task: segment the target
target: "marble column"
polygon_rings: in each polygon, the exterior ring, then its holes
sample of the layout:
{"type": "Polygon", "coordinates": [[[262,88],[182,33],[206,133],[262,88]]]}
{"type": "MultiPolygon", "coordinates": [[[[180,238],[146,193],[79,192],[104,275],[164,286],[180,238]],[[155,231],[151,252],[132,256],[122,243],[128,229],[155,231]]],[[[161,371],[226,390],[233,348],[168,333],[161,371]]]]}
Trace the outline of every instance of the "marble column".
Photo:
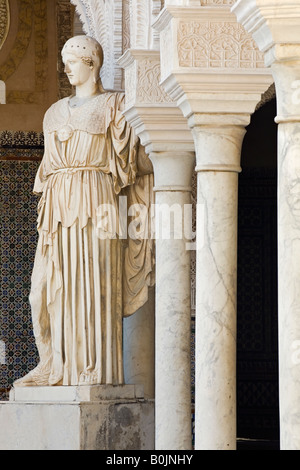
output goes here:
{"type": "Polygon", "coordinates": [[[238,194],[238,175],[241,170],[240,165],[241,148],[245,132],[245,127],[249,122],[249,115],[221,116],[200,115],[193,118],[195,125],[193,131],[196,147],[197,163],[198,199],[197,236],[201,242],[197,247],[196,298],[196,366],[195,429],[196,441],[195,446],[197,450],[236,450],[236,304],[237,282],[237,216],[238,194]]]}
{"type": "Polygon", "coordinates": [[[151,152],[150,157],[154,167],[155,184],[156,246],[156,386],[155,403],[156,429],[155,446],[156,450],[192,450],[191,415],[191,369],[190,360],[191,338],[191,312],[190,251],[186,248],[189,241],[179,227],[184,226],[184,205],[191,205],[191,181],[195,163],[195,156],[193,152],[151,152]],[[168,226],[169,222],[169,213],[171,218],[170,231],[168,226]],[[174,216],[174,226],[171,220],[174,216]]]}
{"type": "MultiPolygon", "coordinates": [[[[300,60],[292,58],[283,62],[276,62],[272,65],[272,69],[277,91],[278,113],[276,120],[279,124],[278,129],[278,274],[279,355],[279,386],[280,408],[280,432],[281,450],[300,450],[300,114],[299,110],[300,100],[300,60]]],[[[299,58],[300,44],[297,48],[299,58]]]]}

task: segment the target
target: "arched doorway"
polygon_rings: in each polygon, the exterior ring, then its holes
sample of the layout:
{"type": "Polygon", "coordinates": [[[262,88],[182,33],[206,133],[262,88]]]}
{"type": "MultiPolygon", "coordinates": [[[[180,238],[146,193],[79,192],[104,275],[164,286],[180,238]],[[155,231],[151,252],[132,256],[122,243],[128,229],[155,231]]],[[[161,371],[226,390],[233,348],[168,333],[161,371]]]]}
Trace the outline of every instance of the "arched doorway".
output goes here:
{"type": "Polygon", "coordinates": [[[238,273],[238,302],[237,306],[238,316],[237,398],[238,414],[238,448],[242,450],[276,450],[279,445],[278,363],[277,326],[278,311],[277,306],[277,127],[274,121],[276,114],[276,100],[275,98],[265,104],[254,113],[245,138],[242,153],[242,165],[243,171],[240,176],[239,187],[238,273]]]}

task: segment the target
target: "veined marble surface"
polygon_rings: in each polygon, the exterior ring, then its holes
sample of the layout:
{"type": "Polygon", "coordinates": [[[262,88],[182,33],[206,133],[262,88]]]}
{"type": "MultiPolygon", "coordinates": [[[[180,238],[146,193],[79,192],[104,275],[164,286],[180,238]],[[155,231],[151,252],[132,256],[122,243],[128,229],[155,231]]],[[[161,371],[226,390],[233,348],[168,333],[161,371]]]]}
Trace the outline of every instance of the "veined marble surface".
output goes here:
{"type": "Polygon", "coordinates": [[[196,450],[236,450],[236,306],[237,274],[237,221],[238,175],[240,168],[240,154],[245,130],[238,116],[224,116],[223,124],[219,118],[219,125],[196,126],[193,131],[197,151],[198,205],[203,205],[202,216],[197,219],[197,233],[204,232],[202,247],[198,245],[197,254],[196,281],[196,377],[195,381],[196,395],[195,401],[196,415],[195,420],[196,450]]]}

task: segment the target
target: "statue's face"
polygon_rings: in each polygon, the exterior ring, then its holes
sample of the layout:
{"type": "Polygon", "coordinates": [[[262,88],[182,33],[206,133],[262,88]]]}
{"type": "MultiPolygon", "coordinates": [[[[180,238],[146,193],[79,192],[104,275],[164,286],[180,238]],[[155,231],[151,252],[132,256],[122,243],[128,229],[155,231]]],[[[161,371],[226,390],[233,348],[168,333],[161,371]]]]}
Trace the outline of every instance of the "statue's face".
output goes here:
{"type": "Polygon", "coordinates": [[[89,80],[92,75],[92,68],[88,65],[83,62],[80,58],[72,54],[66,53],[63,58],[63,61],[65,65],[65,71],[72,86],[79,86],[85,83],[89,80]]]}

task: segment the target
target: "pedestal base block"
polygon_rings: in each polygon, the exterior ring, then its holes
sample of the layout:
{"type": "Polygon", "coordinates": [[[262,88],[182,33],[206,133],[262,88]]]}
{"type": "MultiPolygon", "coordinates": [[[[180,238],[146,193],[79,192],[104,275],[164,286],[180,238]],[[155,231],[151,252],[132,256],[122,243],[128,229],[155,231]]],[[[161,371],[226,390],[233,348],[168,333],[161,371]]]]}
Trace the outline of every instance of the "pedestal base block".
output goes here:
{"type": "Polygon", "coordinates": [[[140,386],[126,385],[124,386],[92,386],[70,387],[40,387],[16,388],[11,391],[9,401],[0,403],[0,450],[154,450],[154,402],[143,398],[143,390],[140,386]]]}

